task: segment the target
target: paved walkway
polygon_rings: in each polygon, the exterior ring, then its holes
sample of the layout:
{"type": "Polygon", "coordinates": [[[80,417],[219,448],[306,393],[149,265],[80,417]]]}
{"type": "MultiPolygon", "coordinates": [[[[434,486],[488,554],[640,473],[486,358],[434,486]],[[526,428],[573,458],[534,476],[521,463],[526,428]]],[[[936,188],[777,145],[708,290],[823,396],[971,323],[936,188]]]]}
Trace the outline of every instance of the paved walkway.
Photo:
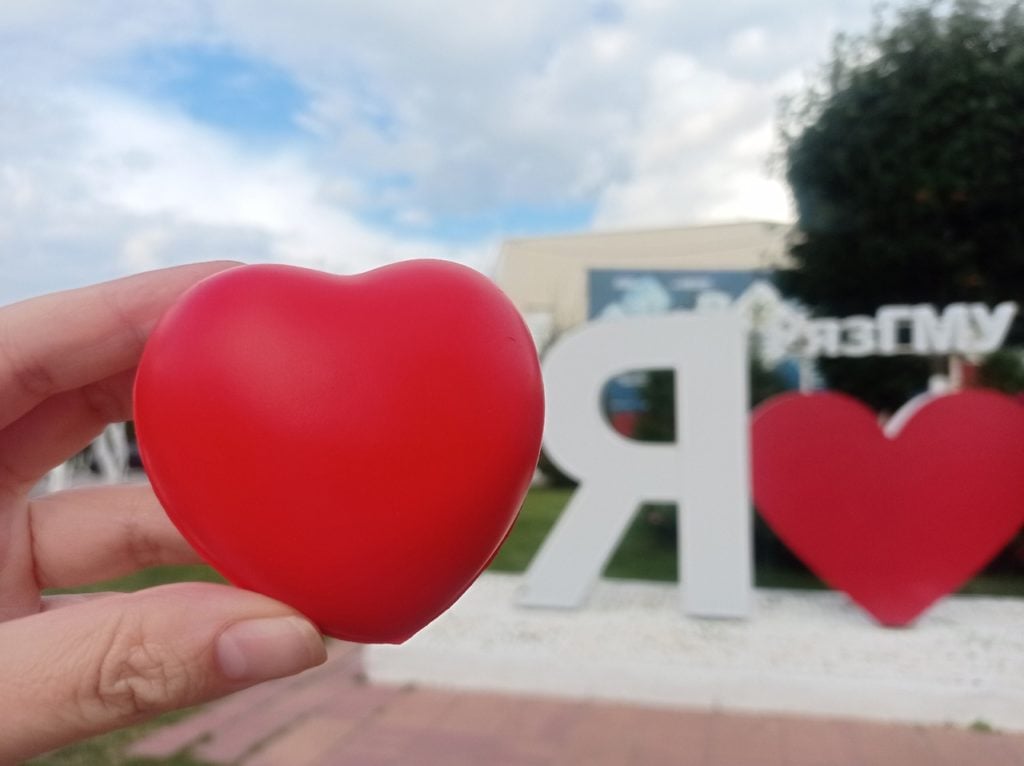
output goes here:
{"type": "Polygon", "coordinates": [[[215,763],[254,766],[575,766],[635,765],[726,766],[1024,766],[1024,735],[995,734],[948,728],[903,726],[776,716],[760,716],[674,710],[514,696],[378,686],[365,683],[358,646],[333,641],[327,664],[300,676],[254,687],[212,705],[176,724],[161,728],[133,745],[132,755],[163,759],[186,749],[197,758],[215,763]]]}

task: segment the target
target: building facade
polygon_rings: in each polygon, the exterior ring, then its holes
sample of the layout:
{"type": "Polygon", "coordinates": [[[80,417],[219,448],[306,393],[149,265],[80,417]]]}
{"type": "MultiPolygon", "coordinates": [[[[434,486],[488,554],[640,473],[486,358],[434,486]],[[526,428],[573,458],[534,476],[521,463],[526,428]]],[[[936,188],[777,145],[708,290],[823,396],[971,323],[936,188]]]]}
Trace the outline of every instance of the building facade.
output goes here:
{"type": "Polygon", "coordinates": [[[524,315],[541,349],[556,335],[597,316],[618,298],[625,298],[624,312],[629,313],[631,303],[638,313],[654,313],[660,303],[666,308],[688,308],[684,294],[700,293],[702,289],[734,292],[750,281],[749,275],[764,273],[786,264],[787,245],[793,228],[788,224],[763,221],[642,230],[605,232],[513,239],[503,243],[496,280],[524,315]],[[642,274],[657,275],[662,294],[649,282],[636,281],[642,274]]]}

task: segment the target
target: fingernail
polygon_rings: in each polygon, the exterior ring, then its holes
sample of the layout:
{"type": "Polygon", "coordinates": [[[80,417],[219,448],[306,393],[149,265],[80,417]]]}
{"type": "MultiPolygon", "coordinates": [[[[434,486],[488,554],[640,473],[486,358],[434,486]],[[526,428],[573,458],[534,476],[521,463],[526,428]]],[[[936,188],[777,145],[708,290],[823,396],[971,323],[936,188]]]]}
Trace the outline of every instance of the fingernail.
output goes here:
{"type": "Polygon", "coordinates": [[[229,626],[219,637],[216,644],[217,659],[222,672],[228,678],[235,681],[258,682],[294,674],[325,662],[326,653],[321,636],[309,621],[297,617],[285,617],[248,620],[229,626]]]}

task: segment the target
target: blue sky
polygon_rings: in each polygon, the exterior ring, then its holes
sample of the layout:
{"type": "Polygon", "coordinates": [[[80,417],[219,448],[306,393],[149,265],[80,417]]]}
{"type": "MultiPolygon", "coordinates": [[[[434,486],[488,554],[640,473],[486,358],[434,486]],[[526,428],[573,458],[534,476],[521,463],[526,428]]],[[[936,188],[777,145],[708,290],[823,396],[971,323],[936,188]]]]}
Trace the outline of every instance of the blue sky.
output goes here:
{"type": "Polygon", "coordinates": [[[538,0],[502,5],[445,0],[388,5],[377,2],[198,0],[163,5],[111,0],[0,5],[0,236],[0,303],[160,265],[222,257],[289,262],[346,273],[410,257],[448,257],[490,271],[504,237],[757,219],[788,220],[792,214],[786,186],[770,170],[779,98],[798,90],[827,55],[834,32],[865,30],[871,18],[871,2],[730,0],[704,7],[661,0],[555,2],[538,0]]]}
{"type": "MultiPolygon", "coordinates": [[[[107,83],[129,95],[181,112],[189,119],[231,136],[237,143],[255,151],[273,151],[279,147],[300,146],[314,152],[325,141],[303,126],[301,116],[311,105],[310,94],[288,72],[273,63],[223,45],[186,45],[171,47],[146,47],[111,65],[107,83]]],[[[538,205],[526,199],[515,199],[486,209],[458,211],[423,222],[408,222],[387,207],[376,207],[371,201],[356,213],[365,224],[409,236],[426,236],[443,243],[468,244],[499,234],[511,236],[549,234],[585,230],[594,214],[594,204],[592,200],[558,201],[538,205]]],[[[363,93],[362,119],[384,140],[396,131],[396,117],[385,104],[375,104],[363,93]]],[[[416,180],[408,173],[363,177],[363,182],[381,194],[412,187],[416,180]]],[[[357,93],[362,92],[358,79],[348,86],[357,93]]]]}
{"type": "Polygon", "coordinates": [[[309,96],[289,73],[272,62],[234,50],[226,45],[190,44],[165,47],[153,44],[130,52],[122,59],[110,63],[107,77],[110,84],[137,98],[163,104],[181,111],[191,119],[233,136],[239,141],[269,148],[276,144],[305,139],[305,135],[297,119],[309,103],[309,96]]]}

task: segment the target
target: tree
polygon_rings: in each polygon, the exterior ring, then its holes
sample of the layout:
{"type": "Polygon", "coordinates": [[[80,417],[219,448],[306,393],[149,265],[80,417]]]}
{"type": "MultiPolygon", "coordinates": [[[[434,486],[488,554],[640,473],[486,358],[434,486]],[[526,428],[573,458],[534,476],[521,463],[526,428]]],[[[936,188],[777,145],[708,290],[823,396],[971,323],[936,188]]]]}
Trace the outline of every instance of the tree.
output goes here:
{"type": "MultiPolygon", "coordinates": [[[[992,303],[1024,296],[1024,17],[1019,3],[998,5],[969,0],[947,3],[916,4],[879,17],[871,33],[859,38],[838,37],[831,60],[819,81],[791,103],[781,122],[787,175],[797,205],[799,236],[791,251],[794,267],[780,276],[780,287],[816,313],[840,316],[871,312],[887,303],[978,301],[992,303]]],[[[877,375],[879,360],[829,360],[822,369],[830,385],[850,391],[880,408],[892,408],[923,387],[929,368],[927,360],[886,359],[887,370],[877,375]]],[[[1023,338],[1018,324],[1010,338],[1023,338]]]]}

